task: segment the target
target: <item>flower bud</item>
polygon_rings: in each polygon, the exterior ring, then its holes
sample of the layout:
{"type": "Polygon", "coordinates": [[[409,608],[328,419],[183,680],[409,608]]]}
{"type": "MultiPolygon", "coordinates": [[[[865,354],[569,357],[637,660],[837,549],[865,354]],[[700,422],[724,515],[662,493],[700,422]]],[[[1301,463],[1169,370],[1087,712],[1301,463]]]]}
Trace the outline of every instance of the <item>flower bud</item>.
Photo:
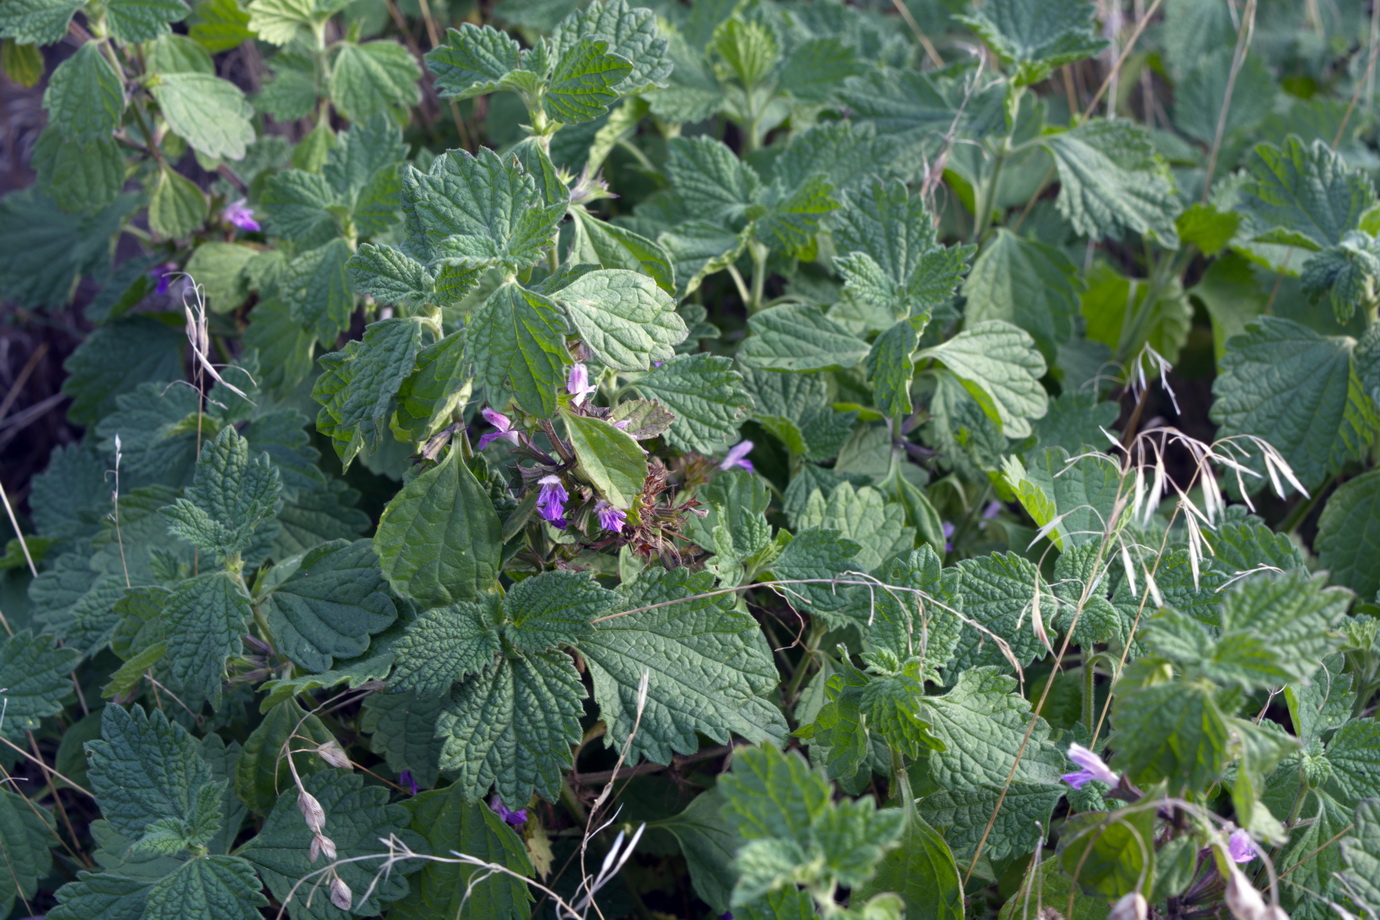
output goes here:
{"type": "Polygon", "coordinates": [[[326,818],[324,811],[318,800],[310,793],[303,789],[299,794],[297,803],[307,826],[314,834],[320,835],[323,831],[326,818]]]}
{"type": "Polygon", "coordinates": [[[1135,891],[1121,897],[1112,907],[1107,920],[1146,920],[1148,913],[1148,904],[1146,899],[1139,891],[1135,891]]]}
{"type": "Polygon", "coordinates": [[[341,747],[338,742],[333,739],[318,746],[316,753],[331,766],[343,769],[352,769],[352,765],[348,756],[341,747]]]}
{"type": "Polygon", "coordinates": [[[338,875],[332,878],[330,886],[330,899],[333,905],[342,910],[349,910],[352,905],[353,896],[350,888],[338,875]]]}

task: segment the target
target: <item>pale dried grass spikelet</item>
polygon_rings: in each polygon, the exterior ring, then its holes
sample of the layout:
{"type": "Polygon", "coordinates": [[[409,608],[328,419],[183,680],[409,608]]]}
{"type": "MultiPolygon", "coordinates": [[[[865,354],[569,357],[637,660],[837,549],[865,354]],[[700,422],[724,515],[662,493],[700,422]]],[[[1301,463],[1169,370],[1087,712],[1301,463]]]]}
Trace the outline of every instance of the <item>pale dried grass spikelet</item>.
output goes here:
{"type": "Polygon", "coordinates": [[[299,787],[299,793],[297,801],[298,807],[309,830],[318,836],[323,833],[326,817],[323,809],[317,798],[303,787],[299,787]]]}
{"type": "Polygon", "coordinates": [[[224,387],[252,405],[253,401],[241,390],[223,378],[210,357],[210,346],[206,305],[204,288],[188,275],[179,272],[187,278],[188,284],[184,289],[182,294],[184,310],[186,336],[191,345],[198,368],[224,387]]]}
{"type": "Polygon", "coordinates": [[[315,753],[330,766],[342,769],[353,770],[353,765],[345,751],[336,740],[332,739],[321,744],[316,748],[315,753]]]}

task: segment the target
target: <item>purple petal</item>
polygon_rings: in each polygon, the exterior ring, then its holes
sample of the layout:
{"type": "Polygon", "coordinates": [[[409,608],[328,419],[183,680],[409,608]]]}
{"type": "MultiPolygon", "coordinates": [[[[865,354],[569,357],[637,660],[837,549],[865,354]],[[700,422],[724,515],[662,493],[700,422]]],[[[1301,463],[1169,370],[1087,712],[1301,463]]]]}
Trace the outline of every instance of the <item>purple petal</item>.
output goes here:
{"type": "Polygon", "coordinates": [[[753,469],[751,462],[745,459],[746,455],[751,452],[754,446],[752,441],[744,440],[731,447],[719,465],[719,469],[726,470],[739,467],[752,471],[753,469]]]}
{"type": "Polygon", "coordinates": [[[1239,828],[1230,835],[1228,843],[1228,852],[1233,861],[1239,863],[1248,863],[1257,857],[1256,849],[1252,839],[1246,830],[1239,828]]]}
{"type": "Polygon", "coordinates": [[[1075,790],[1080,790],[1088,782],[1096,778],[1092,773],[1086,770],[1082,770],[1077,772],[1064,774],[1060,778],[1067,783],[1075,790]]]}
{"type": "Polygon", "coordinates": [[[1075,743],[1070,746],[1067,753],[1068,759],[1080,767],[1092,778],[1113,786],[1119,782],[1119,777],[1105,763],[1099,755],[1085,747],[1075,743]]]}
{"type": "Polygon", "coordinates": [[[601,499],[596,505],[594,510],[602,528],[616,533],[620,533],[626,521],[626,513],[601,499]]]}
{"type": "Polygon", "coordinates": [[[410,794],[414,796],[418,794],[418,786],[410,770],[405,769],[400,773],[398,778],[399,784],[408,787],[410,794]]]}
{"type": "Polygon", "coordinates": [[[254,220],[254,211],[245,205],[245,199],[240,199],[226,206],[223,212],[224,219],[241,230],[252,231],[262,230],[260,224],[254,220]]]}
{"type": "Polygon", "coordinates": [[[539,515],[545,520],[559,527],[563,528],[568,525],[564,517],[564,503],[569,497],[559,478],[553,474],[545,476],[538,480],[540,490],[536,505],[539,515]]]}

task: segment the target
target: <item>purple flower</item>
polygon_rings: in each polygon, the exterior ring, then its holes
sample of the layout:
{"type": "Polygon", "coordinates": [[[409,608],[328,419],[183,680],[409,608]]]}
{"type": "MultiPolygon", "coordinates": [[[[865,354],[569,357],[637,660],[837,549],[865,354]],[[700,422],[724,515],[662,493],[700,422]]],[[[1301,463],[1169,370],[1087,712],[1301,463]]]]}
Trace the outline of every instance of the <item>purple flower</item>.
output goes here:
{"type": "Polygon", "coordinates": [[[559,527],[563,528],[568,525],[564,517],[564,503],[568,498],[568,494],[558,476],[551,474],[543,477],[537,481],[541,487],[537,502],[537,510],[543,519],[559,527]]]}
{"type": "Polygon", "coordinates": [[[946,540],[945,547],[945,552],[953,552],[953,545],[951,540],[954,535],[956,528],[954,524],[945,520],[942,524],[942,533],[946,540]]]}
{"type": "Polygon", "coordinates": [[[1002,510],[1002,504],[995,500],[988,503],[984,509],[981,516],[985,520],[991,520],[996,518],[1002,510]]]}
{"type": "Polygon", "coordinates": [[[252,231],[261,231],[261,226],[254,218],[254,210],[246,206],[246,200],[242,198],[227,205],[223,212],[224,219],[241,230],[252,231]]]}
{"type": "Polygon", "coordinates": [[[603,529],[617,533],[621,532],[626,520],[626,512],[615,507],[605,500],[600,500],[595,506],[594,511],[603,529]]]}
{"type": "Polygon", "coordinates": [[[1067,752],[1068,759],[1083,769],[1079,771],[1062,775],[1061,779],[1077,790],[1082,788],[1087,782],[1094,780],[1114,786],[1119,782],[1118,774],[1113,773],[1097,754],[1079,744],[1072,744],[1067,752]]]}
{"type": "Polygon", "coordinates": [[[167,262],[149,269],[148,275],[156,280],[156,295],[165,295],[173,278],[177,273],[177,264],[172,262],[167,262]]]}
{"type": "Polygon", "coordinates": [[[566,388],[572,397],[571,401],[573,405],[580,406],[589,396],[597,391],[597,385],[590,383],[587,370],[584,364],[577,362],[571,366],[568,372],[566,388]]]}
{"type": "Polygon", "coordinates": [[[413,796],[418,794],[419,789],[414,777],[410,770],[406,769],[399,774],[398,780],[399,784],[407,787],[413,796]]]}
{"type": "Polygon", "coordinates": [[[750,460],[745,459],[747,454],[753,450],[753,442],[744,439],[731,448],[719,465],[719,470],[728,470],[736,467],[740,467],[749,471],[753,471],[753,465],[750,460]]]}
{"type": "Polygon", "coordinates": [[[1228,852],[1233,861],[1237,863],[1247,863],[1256,858],[1256,849],[1251,837],[1246,830],[1238,828],[1230,835],[1228,843],[1228,852]]]}
{"type": "Polygon", "coordinates": [[[477,448],[482,450],[487,444],[494,440],[503,439],[515,444],[519,443],[519,434],[512,429],[512,422],[507,416],[487,407],[481,410],[482,417],[497,429],[497,431],[484,434],[480,438],[477,448]]]}
{"type": "Polygon", "coordinates": [[[511,810],[504,805],[499,796],[495,795],[489,801],[490,808],[503,820],[512,826],[517,827],[527,823],[527,809],[511,810]]]}

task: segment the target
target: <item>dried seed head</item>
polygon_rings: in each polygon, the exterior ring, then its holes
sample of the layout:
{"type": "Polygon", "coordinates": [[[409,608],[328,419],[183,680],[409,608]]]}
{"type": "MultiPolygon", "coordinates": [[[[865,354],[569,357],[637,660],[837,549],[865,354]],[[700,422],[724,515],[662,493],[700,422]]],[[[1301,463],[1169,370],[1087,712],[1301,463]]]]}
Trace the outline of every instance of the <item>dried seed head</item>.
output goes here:
{"type": "Polygon", "coordinates": [[[1107,920],[1146,920],[1148,913],[1148,904],[1146,899],[1140,892],[1136,891],[1121,897],[1112,907],[1107,920]]]}
{"type": "Polygon", "coordinates": [[[1273,916],[1267,907],[1261,894],[1238,868],[1232,865],[1229,870],[1225,898],[1226,905],[1232,916],[1239,920],[1269,920],[1273,916]]]}
{"type": "Polygon", "coordinates": [[[314,863],[320,855],[324,855],[329,863],[336,859],[337,853],[336,847],[332,839],[322,834],[315,834],[309,849],[309,860],[314,863]]]}
{"type": "Polygon", "coordinates": [[[338,742],[333,739],[318,746],[316,753],[331,766],[343,769],[352,769],[351,761],[338,742]]]}
{"type": "Polygon", "coordinates": [[[297,802],[300,810],[309,829],[315,834],[320,835],[323,831],[326,818],[324,811],[318,800],[310,793],[303,789],[299,794],[297,802]]]}
{"type": "Polygon", "coordinates": [[[330,899],[333,905],[342,910],[348,910],[352,907],[353,896],[351,888],[337,875],[332,878],[330,885],[330,899]]]}

